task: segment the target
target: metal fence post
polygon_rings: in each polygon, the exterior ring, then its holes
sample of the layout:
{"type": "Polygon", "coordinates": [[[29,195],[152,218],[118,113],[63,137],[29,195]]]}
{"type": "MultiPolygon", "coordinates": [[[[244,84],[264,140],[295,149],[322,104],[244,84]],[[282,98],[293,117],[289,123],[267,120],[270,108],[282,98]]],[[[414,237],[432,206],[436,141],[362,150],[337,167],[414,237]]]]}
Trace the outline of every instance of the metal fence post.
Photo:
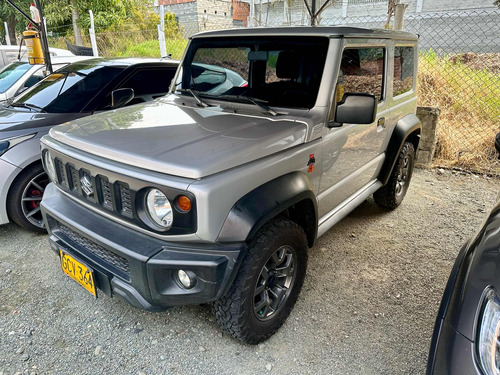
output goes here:
{"type": "Polygon", "coordinates": [[[5,37],[6,43],[7,45],[11,45],[10,37],[9,33],[8,26],[7,22],[4,22],[5,32],[5,37]]]}
{"type": "Polygon", "coordinates": [[[89,34],[92,48],[94,58],[99,56],[98,51],[95,33],[94,22],[93,14],[92,10],[89,10],[90,19],[91,27],[89,30],[89,34]]]}
{"type": "Polygon", "coordinates": [[[157,25],[158,33],[158,38],[160,50],[160,56],[163,57],[167,56],[166,45],[164,30],[165,25],[164,20],[164,15],[165,17],[164,10],[164,6],[160,4],[160,25],[157,25]]]}

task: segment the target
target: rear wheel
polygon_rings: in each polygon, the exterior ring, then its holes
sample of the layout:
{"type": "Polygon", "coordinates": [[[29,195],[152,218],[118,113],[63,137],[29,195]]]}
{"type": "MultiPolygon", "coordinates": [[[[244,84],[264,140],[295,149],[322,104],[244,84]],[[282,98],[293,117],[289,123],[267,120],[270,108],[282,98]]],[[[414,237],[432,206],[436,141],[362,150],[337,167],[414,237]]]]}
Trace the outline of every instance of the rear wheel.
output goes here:
{"type": "Polygon", "coordinates": [[[384,208],[393,209],[400,205],[407,192],[412,175],[415,159],[415,150],[413,144],[408,142],[405,142],[401,150],[394,168],[389,179],[388,183],[373,194],[376,204],[384,208]]]}
{"type": "Polygon", "coordinates": [[[300,292],[306,272],[307,260],[307,244],[305,232],[294,222],[284,219],[278,219],[272,221],[262,228],[251,242],[235,281],[226,295],[214,303],[213,309],[216,320],[224,331],[239,340],[249,344],[258,344],[273,335],[285,321],[293,308],[300,292]]]}
{"type": "Polygon", "coordinates": [[[42,233],[46,231],[42,216],[40,209],[40,205],[46,185],[50,182],[41,164],[37,163],[26,168],[14,181],[10,189],[7,202],[7,208],[9,217],[18,225],[26,229],[42,233]]]}

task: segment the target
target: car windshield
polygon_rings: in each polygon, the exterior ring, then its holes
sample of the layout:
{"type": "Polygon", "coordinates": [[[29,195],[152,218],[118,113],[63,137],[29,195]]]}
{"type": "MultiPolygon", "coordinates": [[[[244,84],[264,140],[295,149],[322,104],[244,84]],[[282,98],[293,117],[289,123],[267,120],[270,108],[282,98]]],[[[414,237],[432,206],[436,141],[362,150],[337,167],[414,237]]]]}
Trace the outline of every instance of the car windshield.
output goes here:
{"type": "Polygon", "coordinates": [[[70,65],[57,72],[52,74],[39,83],[16,98],[12,104],[14,106],[24,106],[32,108],[37,108],[49,113],[78,113],[85,109],[87,105],[99,92],[104,87],[120,73],[125,68],[117,66],[105,66],[94,63],[79,63],[70,65]]]}
{"type": "Polygon", "coordinates": [[[193,40],[183,65],[182,82],[176,89],[183,88],[185,93],[193,92],[203,98],[214,97],[218,99],[236,101],[247,98],[270,105],[297,108],[312,108],[316,101],[328,47],[328,39],[324,37],[266,37],[254,38],[201,38],[193,40]]]}
{"type": "Polygon", "coordinates": [[[18,81],[20,77],[22,77],[32,66],[26,62],[15,62],[3,68],[0,72],[0,93],[4,93],[18,81]]]}

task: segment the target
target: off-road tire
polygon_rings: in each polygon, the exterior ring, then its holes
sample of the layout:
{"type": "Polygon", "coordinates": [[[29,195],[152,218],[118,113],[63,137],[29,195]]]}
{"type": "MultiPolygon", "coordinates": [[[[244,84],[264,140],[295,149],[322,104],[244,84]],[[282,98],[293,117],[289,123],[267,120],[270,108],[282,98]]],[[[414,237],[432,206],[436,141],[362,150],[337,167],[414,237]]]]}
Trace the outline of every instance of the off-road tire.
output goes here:
{"type": "Polygon", "coordinates": [[[234,282],[227,293],[213,304],[213,311],[216,321],[225,332],[235,338],[247,344],[255,345],[269,338],[282,326],[296,303],[299,294],[305,277],[307,264],[307,243],[306,236],[302,228],[292,221],[285,219],[274,219],[263,227],[249,243],[249,247],[234,282]],[[262,288],[262,273],[264,266],[268,266],[273,259],[273,255],[278,253],[282,249],[293,249],[295,263],[293,276],[288,296],[272,315],[264,320],[258,318],[256,310],[257,288],[262,288]]]}
{"type": "MultiPolygon", "coordinates": [[[[46,233],[46,229],[41,220],[41,214],[39,211],[39,206],[45,185],[45,178],[48,183],[48,179],[41,164],[39,162],[28,167],[19,174],[10,187],[7,199],[7,212],[10,219],[23,228],[40,233],[46,233]],[[40,196],[36,195],[36,201],[30,202],[23,202],[23,197],[26,198],[26,194],[30,195],[26,190],[33,181],[33,179],[38,177],[38,181],[43,180],[44,184],[41,190],[31,185],[32,190],[31,193],[34,191],[38,191],[40,196]],[[30,219],[28,219],[26,214],[34,210],[36,211],[35,216],[30,219]],[[30,204],[34,205],[31,209],[26,206],[30,204]],[[38,225],[34,223],[40,219],[40,223],[38,225]]],[[[35,197],[32,193],[31,197],[35,197]]]]}
{"type": "Polygon", "coordinates": [[[415,161],[415,150],[413,144],[408,142],[405,142],[398,156],[396,164],[386,185],[381,188],[373,194],[375,203],[381,207],[392,210],[399,206],[407,192],[412,175],[415,161]]]}

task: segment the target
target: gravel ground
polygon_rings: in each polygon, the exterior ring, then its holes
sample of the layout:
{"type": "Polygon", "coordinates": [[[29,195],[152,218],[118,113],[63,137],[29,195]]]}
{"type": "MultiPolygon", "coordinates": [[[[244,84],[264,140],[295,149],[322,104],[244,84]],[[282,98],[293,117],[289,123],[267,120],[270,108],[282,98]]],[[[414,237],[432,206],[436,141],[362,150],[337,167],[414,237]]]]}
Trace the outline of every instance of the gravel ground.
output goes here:
{"type": "Polygon", "coordinates": [[[46,236],[29,233],[11,225],[0,226],[0,375],[23,374],[230,374],[424,374],[435,316],[446,280],[462,243],[476,230],[491,207],[500,184],[498,180],[443,171],[416,170],[407,197],[400,207],[392,212],[382,211],[369,199],[321,238],[311,251],[307,277],[299,300],[289,319],[276,335],[259,346],[243,345],[220,332],[207,306],[191,306],[175,308],[163,313],[151,313],[132,308],[117,298],[111,299],[103,294],[96,300],[61,272],[57,257],[49,248],[46,236]]]}

